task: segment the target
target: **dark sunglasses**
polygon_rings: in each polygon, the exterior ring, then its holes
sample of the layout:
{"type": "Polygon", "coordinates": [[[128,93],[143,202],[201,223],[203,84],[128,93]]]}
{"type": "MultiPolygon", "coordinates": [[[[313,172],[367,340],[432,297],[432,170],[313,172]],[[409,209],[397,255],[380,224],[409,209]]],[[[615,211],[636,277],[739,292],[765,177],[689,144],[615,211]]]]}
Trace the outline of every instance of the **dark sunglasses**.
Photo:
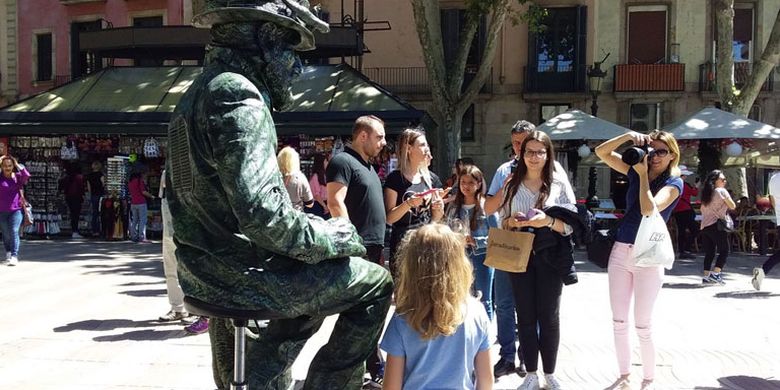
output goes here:
{"type": "Polygon", "coordinates": [[[670,151],[666,149],[655,149],[654,151],[654,155],[662,158],[666,156],[670,153],[670,151]]]}

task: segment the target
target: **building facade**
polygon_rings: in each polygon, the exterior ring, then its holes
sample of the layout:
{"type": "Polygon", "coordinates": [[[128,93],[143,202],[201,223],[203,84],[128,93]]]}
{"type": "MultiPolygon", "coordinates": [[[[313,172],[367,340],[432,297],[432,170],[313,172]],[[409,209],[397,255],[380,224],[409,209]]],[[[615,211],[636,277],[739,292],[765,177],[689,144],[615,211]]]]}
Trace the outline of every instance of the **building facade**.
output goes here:
{"type": "Polygon", "coordinates": [[[80,49],[79,33],[111,28],[130,27],[152,27],[184,24],[185,12],[190,14],[187,20],[191,18],[191,7],[182,0],[37,0],[14,1],[6,0],[8,12],[14,2],[18,18],[17,37],[16,41],[18,54],[16,62],[18,98],[23,98],[43,91],[70,80],[93,72],[108,65],[154,65],[143,60],[120,60],[114,63],[80,49]]]}
{"type": "MultiPolygon", "coordinates": [[[[525,119],[537,124],[570,108],[591,112],[592,98],[589,92],[587,73],[594,61],[604,61],[600,68],[607,72],[597,100],[599,117],[629,128],[640,130],[660,128],[704,107],[714,105],[718,100],[714,87],[714,20],[712,0],[539,0],[548,13],[542,20],[545,29],[538,33],[530,33],[527,25],[506,23],[499,35],[499,45],[493,63],[491,76],[464,121],[462,155],[474,158],[490,177],[496,167],[508,157],[509,129],[516,120],[525,119]]],[[[373,2],[361,2],[366,19],[380,17],[389,21],[391,31],[366,32],[364,39],[367,51],[360,60],[360,69],[368,76],[423,110],[430,104],[427,77],[410,2],[373,2]]],[[[735,20],[735,82],[739,88],[750,71],[751,63],[759,57],[767,41],[780,6],[780,0],[748,1],[737,0],[735,20]]],[[[779,93],[775,91],[773,71],[751,111],[750,117],[776,126],[780,123],[778,115],[779,93]]],[[[458,22],[462,16],[463,1],[441,1],[441,21],[445,48],[458,40],[458,22]]],[[[358,8],[341,11],[340,1],[325,0],[321,3],[331,16],[331,22],[350,17],[358,8]]],[[[579,196],[585,192],[586,175],[578,175],[577,184],[579,196]]],[[[609,182],[599,180],[599,196],[609,195],[609,182]]],[[[475,41],[478,46],[485,40],[478,31],[475,41]]],[[[478,60],[481,49],[477,48],[473,60],[478,60]]],[[[599,168],[601,173],[610,174],[607,168],[599,168]]]]}
{"type": "Polygon", "coordinates": [[[16,100],[18,94],[17,73],[17,15],[16,0],[0,0],[0,107],[8,104],[16,100]]]}

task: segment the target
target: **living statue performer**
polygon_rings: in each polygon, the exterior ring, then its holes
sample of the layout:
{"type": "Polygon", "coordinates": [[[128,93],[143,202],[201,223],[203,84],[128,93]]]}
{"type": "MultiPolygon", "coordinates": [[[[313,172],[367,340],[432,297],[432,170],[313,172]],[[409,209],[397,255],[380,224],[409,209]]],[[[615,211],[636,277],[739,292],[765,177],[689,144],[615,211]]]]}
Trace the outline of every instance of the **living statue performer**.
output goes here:
{"type": "MultiPolygon", "coordinates": [[[[211,42],[207,49],[203,73],[194,81],[177,106],[169,126],[168,201],[173,216],[180,282],[186,295],[225,307],[269,310],[290,319],[272,321],[257,339],[247,339],[247,381],[250,389],[287,389],[291,384],[290,368],[301,349],[328,315],[340,314],[329,342],[317,352],[307,374],[304,389],[360,389],[366,360],[375,349],[390,302],[392,283],[388,271],[359,257],[366,251],[350,220],[338,217],[327,221],[293,209],[276,162],[277,137],[270,109],[282,109],[291,102],[290,85],[302,69],[296,52],[315,48],[311,29],[326,32],[329,27],[309,12],[307,0],[244,0],[231,8],[228,0],[206,1],[206,10],[193,19],[197,27],[211,27],[211,42]]],[[[228,388],[232,374],[233,330],[229,320],[214,318],[210,324],[214,377],[218,389],[228,388]]]]}

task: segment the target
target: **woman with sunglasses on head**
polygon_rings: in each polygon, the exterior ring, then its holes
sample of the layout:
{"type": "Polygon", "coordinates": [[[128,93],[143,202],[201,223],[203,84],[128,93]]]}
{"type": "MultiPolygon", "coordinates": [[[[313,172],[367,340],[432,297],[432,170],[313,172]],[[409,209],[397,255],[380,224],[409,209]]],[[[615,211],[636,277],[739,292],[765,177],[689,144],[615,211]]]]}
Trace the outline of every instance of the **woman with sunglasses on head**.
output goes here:
{"type": "MultiPolygon", "coordinates": [[[[553,247],[566,249],[570,263],[569,268],[573,265],[573,250],[570,237],[574,230],[569,221],[549,215],[555,207],[567,209],[577,219],[575,199],[568,180],[563,180],[554,174],[554,149],[549,136],[540,131],[531,131],[522,144],[516,166],[502,188],[501,196],[495,196],[485,201],[485,212],[489,214],[498,211],[504,226],[532,231],[535,235],[533,244],[535,248],[542,237],[552,235],[554,242],[553,247]]],[[[528,261],[526,273],[509,273],[515,302],[518,333],[521,347],[518,351],[520,361],[524,362],[527,375],[518,390],[538,390],[542,380],[537,373],[540,354],[546,389],[557,390],[563,388],[554,375],[560,339],[560,301],[564,280],[557,265],[564,257],[564,252],[557,249],[552,259],[542,253],[549,253],[549,249],[533,252],[528,261]]]]}
{"type": "Polygon", "coordinates": [[[390,240],[390,268],[394,275],[395,265],[395,253],[398,245],[408,230],[421,226],[426,223],[439,221],[443,218],[444,212],[440,179],[428,170],[430,150],[424,131],[419,128],[411,128],[403,131],[398,140],[398,169],[390,173],[385,181],[384,196],[387,223],[393,225],[390,240]]]}
{"type": "Polygon", "coordinates": [[[728,212],[737,207],[726,188],[726,178],[721,170],[713,170],[705,178],[702,190],[701,205],[701,214],[702,218],[700,232],[703,247],[705,254],[702,284],[725,284],[721,274],[722,269],[725,265],[729,252],[728,229],[733,229],[734,224],[728,212]],[[715,266],[711,268],[717,247],[718,255],[715,266]]]}
{"type": "Polygon", "coordinates": [[[655,130],[646,135],[632,131],[604,142],[596,148],[596,155],[611,168],[627,176],[629,184],[626,194],[626,211],[617,232],[614,245],[609,260],[608,273],[615,345],[620,378],[608,388],[622,390],[631,388],[629,377],[631,352],[629,340],[628,316],[632,295],[634,299],[634,323],[639,338],[644,378],[641,385],[642,390],[652,389],[655,371],[655,350],[651,329],[654,304],[661,289],[664,271],[662,266],[637,267],[632,252],[633,246],[642,218],[651,215],[656,208],[667,222],[683,190],[683,184],[678,166],[680,158],[679,146],[671,133],[655,130]],[[635,165],[624,162],[623,156],[615,150],[629,142],[648,151],[635,165]]]}

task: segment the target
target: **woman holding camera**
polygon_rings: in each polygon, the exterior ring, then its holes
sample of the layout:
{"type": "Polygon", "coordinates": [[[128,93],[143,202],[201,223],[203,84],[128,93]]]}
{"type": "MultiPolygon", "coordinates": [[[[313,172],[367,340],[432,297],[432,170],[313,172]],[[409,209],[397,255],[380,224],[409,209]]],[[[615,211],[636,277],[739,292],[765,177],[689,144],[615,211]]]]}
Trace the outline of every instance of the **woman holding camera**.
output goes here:
{"type": "Polygon", "coordinates": [[[726,188],[726,178],[721,170],[714,170],[705,177],[701,200],[701,213],[702,217],[701,226],[702,245],[705,253],[702,284],[725,284],[721,274],[722,269],[725,265],[729,252],[729,244],[727,231],[734,228],[733,221],[727,212],[737,207],[726,188]],[[718,255],[715,266],[711,268],[717,247],[718,255]]]}
{"type": "MultiPolygon", "coordinates": [[[[562,219],[549,216],[545,212],[549,206],[563,206],[575,211],[575,199],[569,183],[554,175],[554,150],[550,138],[542,131],[532,131],[522,143],[517,164],[501,190],[502,196],[494,196],[485,201],[485,212],[490,214],[498,210],[505,225],[512,228],[533,228],[538,238],[542,229],[548,228],[557,236],[570,236],[574,229],[562,219]]],[[[560,326],[559,313],[563,282],[560,273],[549,261],[539,258],[538,253],[530,257],[525,273],[510,273],[515,302],[519,339],[522,347],[520,360],[525,362],[527,375],[518,390],[539,389],[541,380],[537,374],[539,355],[541,355],[546,389],[560,389],[561,385],[554,376],[560,339],[560,326]]]]}
{"type": "Polygon", "coordinates": [[[655,130],[646,135],[632,131],[604,142],[595,149],[597,156],[611,168],[627,176],[629,184],[626,195],[626,211],[615,238],[615,243],[610,256],[608,270],[611,309],[613,314],[613,329],[620,376],[610,389],[630,389],[629,379],[631,350],[629,340],[628,316],[632,296],[634,296],[634,323],[639,338],[644,377],[641,386],[641,390],[647,390],[653,387],[655,363],[655,350],[651,331],[653,307],[662,285],[663,266],[637,267],[632,253],[633,246],[642,218],[651,215],[657,209],[666,222],[669,218],[682,192],[683,184],[678,166],[680,158],[679,146],[671,133],[655,130]],[[630,141],[634,145],[621,155],[615,149],[630,141]]]}

